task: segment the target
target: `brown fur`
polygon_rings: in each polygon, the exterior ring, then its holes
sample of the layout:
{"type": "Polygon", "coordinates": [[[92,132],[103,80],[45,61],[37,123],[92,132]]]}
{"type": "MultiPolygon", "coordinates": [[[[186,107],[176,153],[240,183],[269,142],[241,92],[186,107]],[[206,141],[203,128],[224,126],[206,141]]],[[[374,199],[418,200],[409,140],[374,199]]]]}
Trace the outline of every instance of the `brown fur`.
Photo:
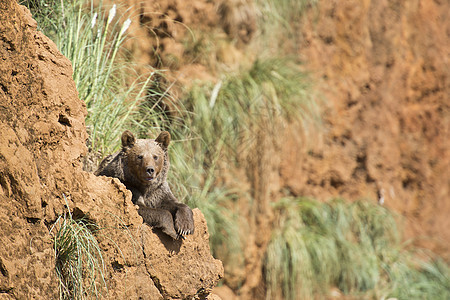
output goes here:
{"type": "Polygon", "coordinates": [[[149,139],[136,139],[130,131],[126,130],[122,135],[122,149],[114,154],[110,155],[103,160],[95,174],[118,178],[132,193],[132,199],[133,203],[139,205],[139,213],[143,218],[145,222],[152,226],[161,228],[163,232],[175,239],[194,233],[194,227],[192,210],[186,205],[179,202],[172,193],[167,182],[167,175],[170,165],[167,151],[170,140],[170,134],[164,130],[155,140],[149,139]]]}

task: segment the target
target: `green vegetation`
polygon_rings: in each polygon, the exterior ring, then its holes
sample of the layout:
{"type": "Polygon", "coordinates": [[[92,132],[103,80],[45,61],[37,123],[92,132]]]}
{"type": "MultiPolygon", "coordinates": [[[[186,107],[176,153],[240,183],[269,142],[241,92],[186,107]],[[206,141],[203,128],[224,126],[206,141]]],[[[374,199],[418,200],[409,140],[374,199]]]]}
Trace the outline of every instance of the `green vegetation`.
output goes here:
{"type": "Polygon", "coordinates": [[[101,7],[86,13],[83,9],[83,0],[64,11],[66,17],[63,21],[67,29],[58,31],[57,45],[61,52],[71,61],[74,70],[73,77],[76,84],[80,99],[84,100],[88,109],[88,114],[86,121],[90,136],[91,146],[94,151],[98,150],[102,153],[110,153],[117,149],[117,141],[125,128],[131,127],[137,104],[144,99],[146,90],[151,79],[151,75],[143,81],[135,81],[130,84],[127,83],[132,78],[127,74],[133,74],[131,66],[119,59],[118,52],[124,40],[127,29],[130,24],[130,20],[121,21],[117,19],[114,5],[105,16],[101,7]]]}
{"type": "Polygon", "coordinates": [[[53,237],[53,241],[55,254],[55,268],[59,283],[60,299],[74,299],[99,298],[103,291],[107,291],[105,279],[106,271],[106,267],[103,260],[102,251],[96,240],[95,234],[99,229],[96,225],[85,219],[79,219],[75,220],[69,210],[69,212],[58,218],[50,231],[53,237]]]}
{"type": "MultiPolygon", "coordinates": [[[[125,59],[126,50],[122,47],[130,24],[130,19],[122,20],[116,13],[116,6],[111,7],[105,14],[101,1],[95,5],[93,0],[52,1],[36,0],[27,0],[22,3],[30,8],[42,31],[54,41],[61,53],[72,62],[74,80],[79,94],[79,98],[85,101],[88,112],[86,123],[90,137],[90,150],[102,156],[113,152],[119,148],[121,134],[126,129],[133,129],[137,131],[141,126],[141,122],[149,120],[141,120],[139,113],[139,105],[144,101],[148,94],[159,95],[159,90],[151,90],[151,84],[154,79],[156,71],[150,69],[146,76],[138,76],[133,69],[133,63],[125,59]]],[[[151,118],[159,118],[154,113],[151,118]]]]}
{"type": "Polygon", "coordinates": [[[21,0],[20,4],[28,7],[33,17],[37,22],[37,29],[43,32],[50,38],[54,41],[57,33],[58,26],[60,26],[59,22],[62,18],[62,14],[63,14],[60,0],[21,0]]]}
{"type": "Polygon", "coordinates": [[[401,244],[393,214],[383,207],[365,202],[346,203],[340,199],[326,203],[302,199],[285,198],[273,205],[278,213],[277,224],[266,253],[265,266],[265,276],[270,298],[276,298],[281,296],[285,299],[311,298],[315,295],[326,295],[332,287],[336,287],[344,293],[364,298],[377,298],[397,297],[401,299],[448,299],[450,288],[450,270],[447,265],[438,259],[426,261],[419,260],[401,244]]]}

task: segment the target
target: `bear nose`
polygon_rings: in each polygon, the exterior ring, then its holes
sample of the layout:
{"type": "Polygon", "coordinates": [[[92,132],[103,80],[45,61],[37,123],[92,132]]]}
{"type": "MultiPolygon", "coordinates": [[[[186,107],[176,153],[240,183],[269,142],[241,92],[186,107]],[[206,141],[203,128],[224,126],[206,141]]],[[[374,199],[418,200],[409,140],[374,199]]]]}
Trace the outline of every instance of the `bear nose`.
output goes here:
{"type": "Polygon", "coordinates": [[[146,171],[149,175],[153,175],[153,174],[155,171],[153,167],[147,167],[146,171]]]}

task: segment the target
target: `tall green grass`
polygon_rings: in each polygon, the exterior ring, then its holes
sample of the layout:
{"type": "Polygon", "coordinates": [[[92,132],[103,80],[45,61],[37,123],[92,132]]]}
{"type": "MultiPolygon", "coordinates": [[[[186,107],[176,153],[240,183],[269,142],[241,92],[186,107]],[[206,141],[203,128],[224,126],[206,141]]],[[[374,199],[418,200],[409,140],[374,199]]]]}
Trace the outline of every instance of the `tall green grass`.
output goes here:
{"type": "MultiPolygon", "coordinates": [[[[185,138],[190,139],[183,150],[186,154],[194,160],[193,167],[201,167],[201,173],[205,172],[212,176],[219,160],[237,163],[238,151],[249,150],[248,145],[255,140],[257,129],[264,125],[275,127],[278,121],[292,119],[305,119],[311,116],[315,103],[308,92],[309,88],[305,74],[300,71],[295,63],[289,59],[271,58],[256,60],[250,68],[243,69],[236,73],[223,76],[221,80],[214,84],[209,82],[199,83],[192,87],[186,99],[183,100],[184,107],[183,126],[189,130],[181,131],[185,138]]],[[[192,169],[181,170],[186,173],[185,178],[189,177],[192,169]]]]}
{"type": "Polygon", "coordinates": [[[23,2],[30,7],[38,23],[40,29],[54,41],[61,53],[71,61],[73,69],[73,76],[79,96],[86,104],[88,112],[86,120],[91,151],[98,153],[103,156],[117,150],[120,145],[120,136],[125,129],[138,129],[140,123],[145,121],[140,119],[139,107],[145,100],[148,94],[161,94],[161,91],[151,90],[151,84],[155,78],[156,71],[149,67],[148,73],[144,75],[138,75],[133,70],[133,62],[126,59],[126,51],[123,46],[131,22],[129,18],[125,20],[118,15],[116,5],[112,6],[109,10],[105,10],[101,1],[85,0],[61,1],[36,1],[23,2]]]}
{"type": "Polygon", "coordinates": [[[415,257],[409,252],[405,258],[400,258],[389,265],[385,265],[385,270],[389,277],[389,288],[386,294],[390,297],[394,297],[400,299],[450,299],[450,272],[449,265],[439,257],[434,257],[430,255],[427,261],[422,260],[415,257]]]}
{"type": "Polygon", "coordinates": [[[365,202],[347,203],[341,200],[324,203],[302,199],[293,199],[287,198],[276,203],[274,207],[278,213],[277,224],[266,252],[265,265],[265,278],[268,289],[267,299],[307,299],[319,295],[327,296],[330,289],[336,287],[346,294],[364,298],[378,298],[397,297],[401,299],[444,299],[450,295],[449,266],[439,260],[420,261],[400,243],[400,239],[393,214],[383,207],[365,202]]]}
{"type": "Polygon", "coordinates": [[[79,93],[79,97],[85,101],[88,111],[86,122],[90,137],[92,150],[97,150],[103,153],[110,153],[117,149],[119,138],[124,130],[133,126],[132,120],[137,118],[137,107],[145,99],[153,74],[152,72],[145,78],[138,77],[132,83],[130,74],[137,76],[133,71],[132,64],[119,57],[119,52],[126,36],[126,32],[130,24],[131,20],[120,20],[116,14],[116,9],[115,5],[105,14],[101,6],[94,8],[92,2],[89,10],[85,11],[84,7],[87,1],[80,1],[68,8],[65,14],[66,18],[66,30],[61,32],[57,39],[60,51],[71,60],[74,70],[73,76],[79,93]]]}

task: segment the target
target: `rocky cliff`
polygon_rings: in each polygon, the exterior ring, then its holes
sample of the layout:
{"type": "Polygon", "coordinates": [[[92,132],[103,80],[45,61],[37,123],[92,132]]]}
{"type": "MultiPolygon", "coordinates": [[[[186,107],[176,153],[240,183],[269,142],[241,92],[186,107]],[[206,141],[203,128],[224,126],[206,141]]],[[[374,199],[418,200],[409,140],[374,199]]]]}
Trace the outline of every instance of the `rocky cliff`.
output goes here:
{"type": "Polygon", "coordinates": [[[15,0],[8,0],[0,2],[0,220],[0,297],[7,299],[58,299],[58,280],[55,273],[55,256],[51,230],[57,219],[69,210],[74,218],[84,218],[101,229],[95,232],[95,236],[102,250],[106,271],[105,281],[108,288],[104,298],[119,299],[163,299],[206,298],[223,274],[222,263],[211,256],[208,242],[209,238],[205,221],[200,211],[194,210],[196,233],[183,241],[173,241],[143,223],[131,201],[131,193],[116,179],[95,176],[82,170],[81,158],[86,152],[85,104],[77,96],[70,62],[58,52],[53,42],[36,30],[36,23],[26,8],[19,6],[15,0]]]}

